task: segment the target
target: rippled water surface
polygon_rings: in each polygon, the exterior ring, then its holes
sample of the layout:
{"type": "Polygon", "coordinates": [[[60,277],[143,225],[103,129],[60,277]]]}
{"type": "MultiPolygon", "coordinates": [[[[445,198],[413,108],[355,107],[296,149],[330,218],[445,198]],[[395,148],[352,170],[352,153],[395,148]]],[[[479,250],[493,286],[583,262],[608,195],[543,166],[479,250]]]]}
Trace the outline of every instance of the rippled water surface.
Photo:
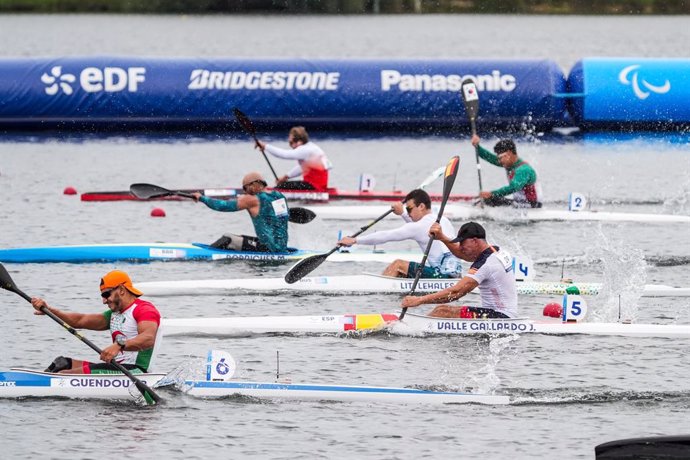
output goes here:
{"type": "MultiPolygon", "coordinates": [[[[493,392],[510,396],[514,402],[507,406],[454,405],[435,407],[356,403],[259,401],[249,399],[199,400],[165,390],[166,405],[151,410],[124,403],[27,399],[0,401],[6,458],[95,458],[105,448],[124,458],[481,458],[592,458],[595,445],[618,438],[688,433],[690,398],[687,340],[573,336],[473,337],[417,338],[380,333],[358,337],[286,336],[227,338],[166,338],[160,364],[165,369],[196,363],[210,347],[229,350],[238,362],[238,378],[273,381],[276,371],[276,352],[280,352],[280,373],[296,382],[390,385],[493,392]]],[[[0,16],[0,38],[5,56],[121,54],[126,55],[195,56],[549,57],[566,68],[584,56],[682,56],[685,52],[679,18],[428,17],[171,17],[27,16],[0,16]]],[[[87,203],[61,193],[68,184],[80,191],[125,190],[134,182],[151,182],[171,188],[232,186],[249,170],[270,172],[248,139],[126,136],[65,138],[20,135],[4,137],[0,143],[1,247],[84,243],[213,241],[223,231],[250,232],[246,215],[221,214],[191,203],[87,203]],[[164,207],[168,217],[155,219],[148,215],[154,206],[164,207]]],[[[556,280],[563,274],[576,280],[607,281],[607,293],[590,301],[590,309],[600,317],[615,320],[620,312],[641,322],[690,324],[689,299],[639,299],[634,288],[646,282],[689,286],[690,240],[687,224],[545,222],[537,223],[485,222],[490,241],[533,258],[539,280],[556,280]]],[[[574,135],[529,133],[517,141],[520,154],[537,168],[548,206],[562,207],[569,191],[586,193],[595,209],[627,212],[690,214],[690,159],[687,135],[574,135]]],[[[325,149],[335,165],[331,182],[340,188],[356,189],[358,173],[374,173],[380,189],[411,189],[455,153],[462,158],[454,193],[476,192],[474,158],[467,138],[393,137],[353,137],[312,132],[313,139],[325,149]]],[[[287,266],[233,263],[171,262],[143,264],[49,264],[5,265],[20,288],[61,308],[87,312],[101,312],[98,279],[116,266],[129,272],[135,281],[283,276],[287,266]]],[[[398,304],[396,296],[245,295],[151,298],[166,317],[335,314],[394,310],[398,304]]],[[[95,359],[90,350],[49,319],[32,316],[30,306],[15,294],[0,292],[5,342],[0,358],[0,370],[15,366],[43,368],[58,354],[95,359]]],[[[316,220],[311,225],[290,226],[291,245],[324,250],[334,245],[338,232],[353,233],[364,222],[316,220]]],[[[340,275],[382,271],[380,264],[323,264],[316,274],[340,275]]],[[[525,296],[520,304],[522,314],[539,317],[544,303],[561,299],[525,296]]],[[[482,176],[487,188],[504,184],[503,171],[485,165],[482,176]]],[[[259,133],[262,138],[284,144],[284,133],[259,133]]],[[[101,347],[109,343],[105,333],[86,333],[101,347]]],[[[394,228],[399,222],[390,218],[374,229],[394,228]]],[[[292,164],[274,160],[278,173],[292,164]]],[[[390,247],[413,249],[407,242],[390,247]]]]}

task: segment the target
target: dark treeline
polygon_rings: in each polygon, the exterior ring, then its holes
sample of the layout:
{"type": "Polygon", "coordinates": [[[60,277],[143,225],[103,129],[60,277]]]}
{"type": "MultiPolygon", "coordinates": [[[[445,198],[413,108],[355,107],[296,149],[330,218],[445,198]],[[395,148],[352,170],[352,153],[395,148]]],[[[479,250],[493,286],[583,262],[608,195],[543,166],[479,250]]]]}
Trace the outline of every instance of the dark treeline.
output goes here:
{"type": "Polygon", "coordinates": [[[690,14],[690,0],[0,0],[0,12],[27,12],[44,13],[79,12],[92,13],[96,12],[115,13],[179,13],[195,14],[274,13],[301,14],[398,14],[415,13],[419,14],[448,13],[504,14],[511,13],[536,14],[690,14]]]}

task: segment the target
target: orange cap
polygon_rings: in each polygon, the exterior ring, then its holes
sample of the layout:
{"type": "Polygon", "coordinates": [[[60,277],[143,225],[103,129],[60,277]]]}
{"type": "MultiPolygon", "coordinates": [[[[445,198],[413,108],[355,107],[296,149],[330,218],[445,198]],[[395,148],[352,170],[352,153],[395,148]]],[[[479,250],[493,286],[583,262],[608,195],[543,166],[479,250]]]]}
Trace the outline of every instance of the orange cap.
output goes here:
{"type": "Polygon", "coordinates": [[[136,296],[141,296],[143,293],[134,287],[130,278],[124,271],[117,270],[113,270],[101,278],[100,285],[100,291],[103,292],[107,290],[115,288],[120,285],[124,285],[128,291],[136,296]]]}

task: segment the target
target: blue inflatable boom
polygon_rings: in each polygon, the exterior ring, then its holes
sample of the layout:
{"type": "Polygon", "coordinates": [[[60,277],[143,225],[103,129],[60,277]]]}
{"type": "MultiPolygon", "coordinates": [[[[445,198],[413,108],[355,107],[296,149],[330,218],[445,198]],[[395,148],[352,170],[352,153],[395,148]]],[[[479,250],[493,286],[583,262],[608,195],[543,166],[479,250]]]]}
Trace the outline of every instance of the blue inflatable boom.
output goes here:
{"type": "Polygon", "coordinates": [[[339,129],[364,128],[370,130],[426,130],[449,129],[468,130],[469,124],[459,92],[463,79],[474,79],[480,96],[479,130],[546,130],[558,126],[575,126],[586,129],[667,129],[690,124],[690,59],[587,58],[577,62],[567,78],[552,60],[485,60],[277,59],[182,59],[107,57],[69,57],[52,59],[0,59],[0,127],[12,129],[129,129],[162,130],[172,128],[190,131],[241,129],[233,120],[232,109],[237,107],[265,129],[277,129],[298,124],[339,129]]]}
{"type": "Polygon", "coordinates": [[[315,126],[422,129],[467,127],[468,123],[459,91],[463,78],[473,78],[481,95],[481,107],[478,122],[483,129],[528,126],[547,128],[565,123],[567,102],[556,95],[565,91],[565,76],[555,63],[549,60],[316,60],[294,59],[165,59],[155,58],[86,57],[49,59],[0,59],[0,124],[5,126],[52,127],[85,127],[140,126],[154,129],[169,126],[227,127],[232,118],[232,107],[238,107],[255,122],[265,126],[303,124],[315,126]]]}

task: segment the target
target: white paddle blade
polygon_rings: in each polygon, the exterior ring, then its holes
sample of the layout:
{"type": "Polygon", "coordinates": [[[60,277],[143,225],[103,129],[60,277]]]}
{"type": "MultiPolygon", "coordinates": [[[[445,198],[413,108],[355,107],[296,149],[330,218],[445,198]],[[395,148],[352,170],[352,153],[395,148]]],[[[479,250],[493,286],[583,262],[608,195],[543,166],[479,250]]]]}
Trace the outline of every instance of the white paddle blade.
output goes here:
{"type": "Polygon", "coordinates": [[[444,175],[446,167],[447,166],[442,166],[437,169],[431,174],[420,184],[419,188],[422,189],[426,188],[428,186],[437,180],[444,175]]]}

